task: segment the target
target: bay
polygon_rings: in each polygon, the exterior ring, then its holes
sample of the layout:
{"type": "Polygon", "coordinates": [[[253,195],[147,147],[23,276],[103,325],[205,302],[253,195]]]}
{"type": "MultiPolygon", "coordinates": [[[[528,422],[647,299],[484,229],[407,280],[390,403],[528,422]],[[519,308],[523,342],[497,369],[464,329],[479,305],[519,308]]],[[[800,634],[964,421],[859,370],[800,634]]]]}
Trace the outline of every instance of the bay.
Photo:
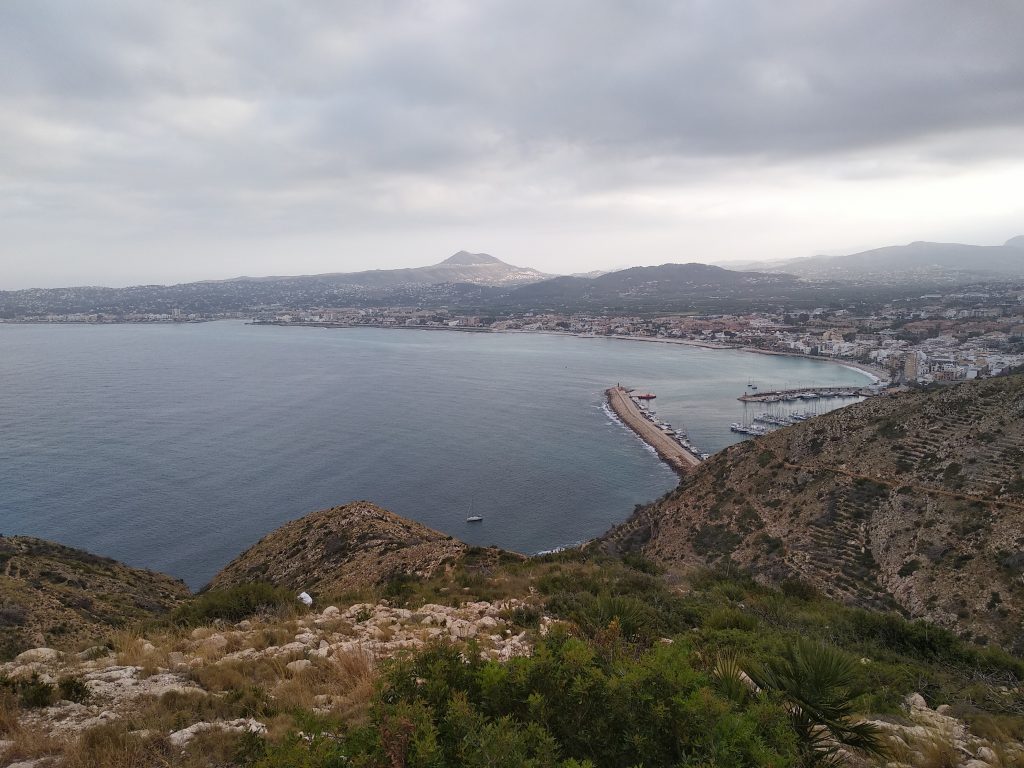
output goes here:
{"type": "Polygon", "coordinates": [[[767,386],[865,384],[864,374],[818,361],[664,344],[532,334],[481,334],[403,330],[256,327],[234,322],[175,325],[0,325],[0,533],[47,538],[183,578],[196,589],[237,554],[288,519],[325,507],[363,498],[474,544],[492,544],[527,553],[578,543],[625,519],[636,505],[653,499],[675,486],[677,478],[649,449],[603,410],[603,390],[617,382],[657,392],[657,415],[687,432],[698,447],[711,453],[739,439],[727,429],[744,412],[736,399],[751,379],[767,386]],[[468,514],[483,515],[482,524],[465,523],[468,514]]]}

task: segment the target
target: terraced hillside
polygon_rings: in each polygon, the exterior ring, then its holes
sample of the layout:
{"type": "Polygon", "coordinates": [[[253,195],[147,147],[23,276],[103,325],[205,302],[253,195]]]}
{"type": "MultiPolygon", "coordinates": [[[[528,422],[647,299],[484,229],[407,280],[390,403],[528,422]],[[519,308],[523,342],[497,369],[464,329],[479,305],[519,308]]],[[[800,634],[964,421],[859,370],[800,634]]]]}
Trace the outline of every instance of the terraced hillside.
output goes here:
{"type": "Polygon", "coordinates": [[[829,596],[867,607],[894,608],[974,636],[1024,648],[1024,376],[1014,376],[869,400],[723,451],[704,464],[661,501],[642,509],[604,538],[617,551],[636,549],[676,571],[700,564],[732,562],[752,571],[761,582],[778,583],[799,577],[829,596]]]}
{"type": "Polygon", "coordinates": [[[107,558],[35,538],[0,536],[0,660],[33,646],[55,643],[71,645],[101,641],[112,629],[128,626],[166,613],[191,595],[185,584],[169,576],[131,567],[107,558]]]}

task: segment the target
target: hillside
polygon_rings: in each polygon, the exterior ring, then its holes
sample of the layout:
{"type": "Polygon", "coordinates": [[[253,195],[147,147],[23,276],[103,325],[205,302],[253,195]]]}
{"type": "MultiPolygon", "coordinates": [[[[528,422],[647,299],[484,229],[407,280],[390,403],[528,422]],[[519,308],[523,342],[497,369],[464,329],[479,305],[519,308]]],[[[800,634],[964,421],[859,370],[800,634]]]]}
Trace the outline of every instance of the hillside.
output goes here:
{"type": "Polygon", "coordinates": [[[258,580],[297,591],[306,591],[313,595],[342,593],[384,583],[394,578],[407,576],[428,577],[442,570],[466,551],[466,544],[367,502],[355,503],[319,511],[287,523],[269,534],[236,558],[215,576],[209,587],[222,588],[246,584],[258,580]]]}
{"type": "Polygon", "coordinates": [[[873,399],[726,449],[702,465],[665,498],[641,510],[606,536],[606,545],[620,552],[634,549],[677,572],[699,564],[737,563],[765,583],[780,584],[797,577],[827,595],[849,603],[876,608],[897,607],[909,616],[924,618],[967,635],[995,639],[1024,649],[1024,437],[1024,376],[1012,376],[927,392],[919,391],[873,399]]]}
{"type": "Polygon", "coordinates": [[[842,256],[819,256],[789,261],[776,265],[777,270],[813,279],[875,279],[885,282],[896,280],[908,282],[933,279],[960,280],[991,278],[1024,278],[1024,236],[1018,236],[1001,245],[993,246],[918,241],[905,245],[884,247],[842,256]]]}
{"type": "MultiPolygon", "coordinates": [[[[782,303],[792,306],[817,305],[827,298],[838,296],[839,286],[814,285],[787,274],[763,272],[737,271],[699,263],[670,263],[657,266],[631,268],[593,276],[563,276],[514,288],[502,296],[495,296],[491,300],[495,305],[521,309],[539,308],[568,311],[579,309],[610,311],[723,311],[723,307],[736,311],[775,306],[782,303]]],[[[848,300],[856,300],[856,295],[848,290],[844,295],[848,300]]]]}
{"type": "Polygon", "coordinates": [[[191,595],[184,583],[165,575],[130,567],[110,559],[36,538],[0,536],[0,658],[28,647],[53,643],[70,644],[97,640],[115,628],[130,626],[137,621],[167,613],[191,595]]]}

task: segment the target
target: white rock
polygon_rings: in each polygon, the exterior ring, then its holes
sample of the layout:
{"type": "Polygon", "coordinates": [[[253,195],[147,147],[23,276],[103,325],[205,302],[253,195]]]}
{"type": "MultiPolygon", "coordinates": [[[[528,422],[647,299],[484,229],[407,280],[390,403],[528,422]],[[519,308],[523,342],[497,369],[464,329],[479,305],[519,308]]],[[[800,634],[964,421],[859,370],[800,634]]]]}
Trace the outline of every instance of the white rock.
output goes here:
{"type": "Polygon", "coordinates": [[[476,625],[463,619],[454,619],[449,624],[449,633],[453,639],[462,639],[472,637],[477,634],[477,629],[476,625]]]}
{"type": "Polygon", "coordinates": [[[265,725],[252,718],[229,721],[200,722],[170,734],[168,739],[172,745],[179,747],[185,746],[198,734],[204,731],[215,729],[239,732],[247,731],[259,734],[265,733],[267,729],[265,725]]]}
{"type": "Polygon", "coordinates": [[[305,644],[298,642],[292,642],[277,648],[273,655],[279,656],[299,654],[304,654],[307,648],[305,644]]]}
{"type": "Polygon", "coordinates": [[[15,657],[15,661],[23,664],[32,662],[49,663],[58,661],[62,656],[61,652],[54,649],[44,647],[40,647],[24,651],[15,657]]]}
{"type": "Polygon", "coordinates": [[[978,759],[983,761],[992,765],[999,765],[999,759],[994,750],[986,746],[980,746],[975,755],[978,759]]]}
{"type": "Polygon", "coordinates": [[[913,710],[920,709],[928,709],[927,703],[921,694],[917,693],[913,693],[906,696],[905,703],[909,709],[913,710]]]}
{"type": "Polygon", "coordinates": [[[288,663],[286,666],[287,670],[294,674],[298,674],[309,668],[313,664],[308,659],[300,659],[288,663]]]}

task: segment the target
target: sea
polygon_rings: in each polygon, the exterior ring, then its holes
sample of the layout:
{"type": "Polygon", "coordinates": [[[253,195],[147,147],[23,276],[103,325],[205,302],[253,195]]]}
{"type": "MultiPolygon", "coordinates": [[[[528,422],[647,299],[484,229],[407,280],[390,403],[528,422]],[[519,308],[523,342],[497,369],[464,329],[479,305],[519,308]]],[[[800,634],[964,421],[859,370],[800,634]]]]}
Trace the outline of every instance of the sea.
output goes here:
{"type": "Polygon", "coordinates": [[[602,392],[617,383],[653,392],[655,412],[710,454],[742,438],[728,428],[751,410],[736,399],[753,388],[867,384],[865,373],[820,361],[660,343],[525,333],[486,333],[366,328],[337,329],[261,326],[225,321],[195,324],[45,325],[0,324],[0,534],[38,536],[179,577],[198,589],[235,556],[279,525],[311,511],[365,499],[473,544],[492,545],[529,554],[581,543],[626,519],[634,509],[673,488],[679,478],[608,411],[602,392]]]}

